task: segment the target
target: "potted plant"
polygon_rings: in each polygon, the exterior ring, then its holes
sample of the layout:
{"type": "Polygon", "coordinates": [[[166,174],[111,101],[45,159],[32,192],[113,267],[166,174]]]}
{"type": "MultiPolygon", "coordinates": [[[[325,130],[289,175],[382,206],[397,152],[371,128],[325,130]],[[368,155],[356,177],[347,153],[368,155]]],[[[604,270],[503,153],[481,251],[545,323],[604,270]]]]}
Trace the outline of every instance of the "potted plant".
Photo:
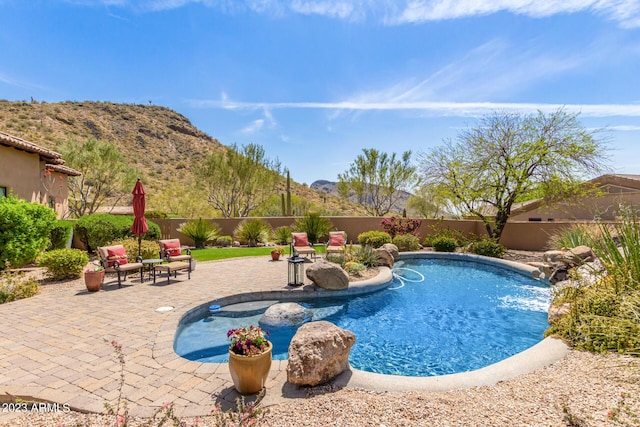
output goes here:
{"type": "Polygon", "coordinates": [[[105,274],[104,268],[99,264],[93,261],[90,266],[84,270],[84,280],[86,287],[88,291],[93,292],[99,291],[102,285],[104,280],[105,274]]]}
{"type": "Polygon", "coordinates": [[[228,330],[227,336],[231,343],[229,350],[229,367],[231,376],[236,390],[241,394],[254,394],[259,392],[264,387],[271,365],[273,344],[267,340],[268,333],[259,327],[251,326],[228,330]]]}
{"type": "Polygon", "coordinates": [[[279,260],[280,256],[284,254],[285,253],[285,249],[282,247],[274,247],[271,251],[271,257],[273,261],[275,261],[279,260]]]}

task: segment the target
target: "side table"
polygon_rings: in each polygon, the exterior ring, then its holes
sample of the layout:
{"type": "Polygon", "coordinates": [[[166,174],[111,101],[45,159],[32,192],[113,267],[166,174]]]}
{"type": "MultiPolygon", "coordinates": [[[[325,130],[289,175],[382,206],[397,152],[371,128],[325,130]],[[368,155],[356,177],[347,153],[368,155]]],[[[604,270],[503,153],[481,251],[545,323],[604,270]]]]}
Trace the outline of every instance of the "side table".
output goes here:
{"type": "Polygon", "coordinates": [[[155,266],[156,264],[160,264],[165,260],[159,259],[148,259],[146,260],[142,260],[142,264],[147,266],[147,267],[149,274],[149,280],[153,279],[153,280],[155,284],[155,266]]]}

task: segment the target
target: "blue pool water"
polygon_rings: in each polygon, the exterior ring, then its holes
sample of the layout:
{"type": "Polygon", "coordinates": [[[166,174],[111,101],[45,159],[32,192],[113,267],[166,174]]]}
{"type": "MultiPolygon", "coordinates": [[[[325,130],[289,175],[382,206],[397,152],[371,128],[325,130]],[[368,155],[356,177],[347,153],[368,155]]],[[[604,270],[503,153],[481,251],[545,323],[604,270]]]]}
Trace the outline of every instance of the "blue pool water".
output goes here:
{"type": "MultiPolygon", "coordinates": [[[[432,259],[412,259],[397,262],[393,270],[397,276],[386,290],[362,296],[336,299],[322,299],[300,302],[313,313],[312,320],[326,320],[355,333],[357,339],[350,355],[350,363],[354,368],[371,372],[410,376],[433,376],[475,370],[505,359],[530,347],[542,340],[547,324],[547,311],[550,300],[550,292],[548,284],[505,269],[467,261],[432,259]]],[[[224,362],[228,361],[226,331],[232,328],[257,324],[268,303],[256,302],[240,305],[241,312],[232,312],[233,307],[224,307],[215,315],[203,312],[199,319],[180,325],[174,343],[176,353],[188,359],[206,362],[224,362]]],[[[295,332],[294,328],[269,329],[270,339],[274,343],[273,359],[286,359],[289,342],[295,332]]]]}

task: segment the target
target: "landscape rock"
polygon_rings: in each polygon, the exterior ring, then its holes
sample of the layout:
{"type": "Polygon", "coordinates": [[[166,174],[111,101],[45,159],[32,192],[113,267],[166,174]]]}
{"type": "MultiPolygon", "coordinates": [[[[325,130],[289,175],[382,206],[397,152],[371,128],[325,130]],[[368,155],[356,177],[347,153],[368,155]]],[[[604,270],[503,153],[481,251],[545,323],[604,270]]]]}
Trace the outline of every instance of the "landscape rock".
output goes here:
{"type": "Polygon", "coordinates": [[[329,290],[336,290],[347,289],[349,284],[349,277],[345,270],[340,267],[339,265],[322,260],[316,262],[306,270],[306,276],[318,287],[329,290]]]}
{"type": "Polygon", "coordinates": [[[265,312],[259,321],[259,324],[273,327],[294,326],[300,325],[311,320],[312,316],[312,312],[308,309],[297,303],[288,302],[290,303],[279,303],[271,305],[265,312]]]}
{"type": "Polygon", "coordinates": [[[563,251],[557,250],[552,250],[544,252],[543,257],[543,261],[547,263],[554,264],[564,263],[565,261],[565,254],[563,251]]]}
{"type": "Polygon", "coordinates": [[[527,264],[538,269],[540,273],[534,273],[534,277],[542,279],[548,279],[550,278],[553,271],[553,267],[549,264],[542,262],[528,262],[527,264]]]}
{"type": "Polygon", "coordinates": [[[397,246],[391,243],[387,243],[383,245],[382,244],[381,248],[387,251],[393,256],[394,260],[398,258],[399,254],[399,250],[397,246]]]}
{"type": "Polygon", "coordinates": [[[378,258],[377,266],[385,266],[391,268],[393,267],[395,261],[393,256],[392,253],[385,249],[381,248],[374,249],[374,252],[378,253],[379,260],[378,258]]]}
{"type": "Polygon", "coordinates": [[[308,323],[300,327],[292,339],[288,350],[289,356],[287,367],[287,381],[292,384],[304,386],[314,386],[325,383],[349,368],[348,360],[350,351],[357,338],[352,332],[342,329],[327,321],[317,321],[308,323]]]}
{"type": "Polygon", "coordinates": [[[591,248],[587,246],[582,245],[576,247],[569,250],[567,255],[570,261],[575,265],[580,265],[585,262],[594,261],[594,256],[593,252],[591,248]]]}

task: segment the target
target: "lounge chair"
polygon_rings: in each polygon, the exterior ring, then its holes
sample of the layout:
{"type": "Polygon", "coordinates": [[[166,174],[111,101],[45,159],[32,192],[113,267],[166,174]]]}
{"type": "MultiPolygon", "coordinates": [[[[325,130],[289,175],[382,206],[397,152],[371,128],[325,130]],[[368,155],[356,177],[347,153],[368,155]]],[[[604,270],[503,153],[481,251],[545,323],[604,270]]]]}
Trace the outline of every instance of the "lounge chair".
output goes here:
{"type": "Polygon", "coordinates": [[[118,287],[120,288],[122,284],[122,279],[126,280],[127,272],[135,270],[139,270],[141,277],[141,283],[144,279],[143,272],[144,265],[142,263],[142,257],[135,257],[136,262],[130,262],[130,260],[123,245],[111,245],[113,246],[97,247],[100,258],[100,262],[106,273],[117,273],[118,283],[118,287]]]}
{"type": "Polygon", "coordinates": [[[295,251],[300,255],[310,255],[315,262],[316,252],[312,245],[308,240],[307,232],[292,232],[291,252],[292,256],[295,251]]]}
{"type": "Polygon", "coordinates": [[[160,248],[160,258],[166,261],[168,263],[154,266],[154,284],[156,277],[156,273],[167,272],[167,282],[168,284],[172,273],[173,273],[175,279],[178,271],[187,271],[189,280],[193,266],[192,263],[192,258],[190,249],[185,249],[186,253],[182,253],[181,245],[179,239],[167,239],[158,241],[160,248]]]}
{"type": "Polygon", "coordinates": [[[327,242],[326,251],[327,254],[342,254],[345,252],[346,244],[346,232],[342,231],[329,232],[329,241],[327,242]]]}

